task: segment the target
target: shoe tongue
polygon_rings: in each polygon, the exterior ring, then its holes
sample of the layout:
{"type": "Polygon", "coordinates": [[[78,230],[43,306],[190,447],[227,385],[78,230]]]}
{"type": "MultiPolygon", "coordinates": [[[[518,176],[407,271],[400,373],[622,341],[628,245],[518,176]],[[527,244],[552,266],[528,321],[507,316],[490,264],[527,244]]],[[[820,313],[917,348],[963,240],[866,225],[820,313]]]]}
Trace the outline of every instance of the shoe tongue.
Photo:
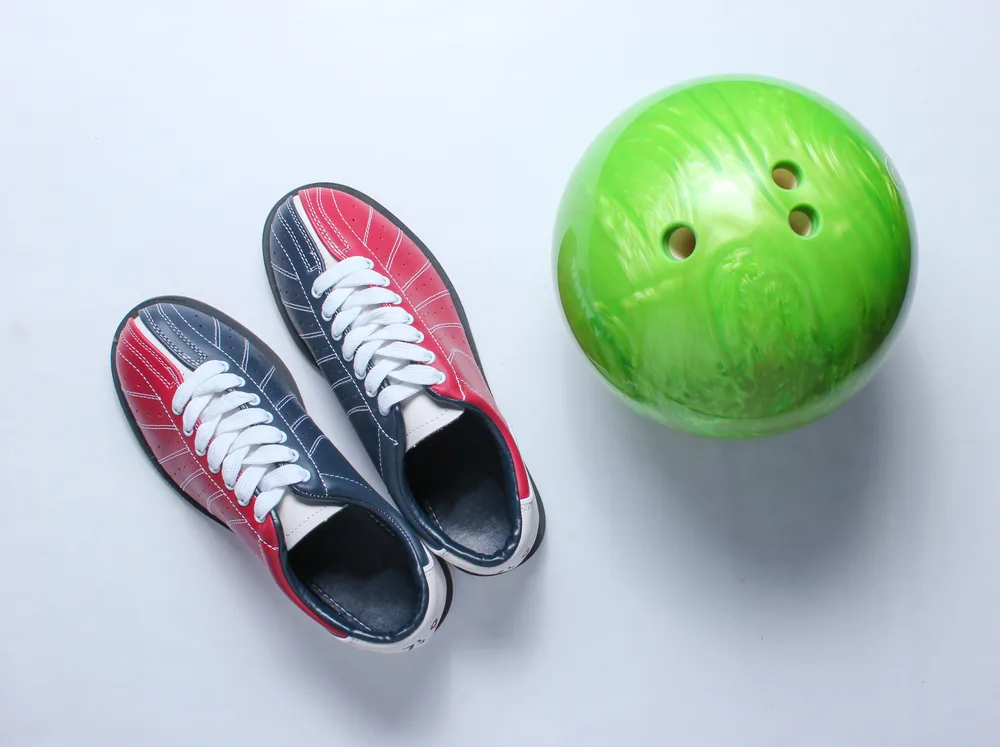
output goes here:
{"type": "Polygon", "coordinates": [[[313,530],[344,508],[344,506],[319,505],[303,502],[289,489],[277,507],[277,512],[285,539],[286,548],[290,550],[313,530]]]}
{"type": "Polygon", "coordinates": [[[421,392],[405,401],[402,405],[402,414],[406,435],[406,450],[409,450],[429,436],[441,430],[459,418],[463,411],[457,408],[442,405],[425,393],[421,392]]]}
{"type": "MultiPolygon", "coordinates": [[[[463,411],[457,408],[442,405],[425,393],[419,393],[402,404],[402,413],[406,435],[406,450],[409,450],[429,436],[441,430],[459,418],[463,411]]],[[[289,490],[278,505],[277,510],[287,549],[290,550],[311,532],[345,507],[343,506],[317,505],[305,502],[289,490]]]]}

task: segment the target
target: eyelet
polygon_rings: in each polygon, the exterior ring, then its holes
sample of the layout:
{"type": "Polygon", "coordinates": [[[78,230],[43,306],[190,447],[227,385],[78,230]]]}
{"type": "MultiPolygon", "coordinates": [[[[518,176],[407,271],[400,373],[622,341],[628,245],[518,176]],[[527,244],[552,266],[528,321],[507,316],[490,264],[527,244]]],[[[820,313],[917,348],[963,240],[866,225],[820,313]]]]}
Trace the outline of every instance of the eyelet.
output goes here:
{"type": "Polygon", "coordinates": [[[294,462],[298,461],[300,455],[298,451],[293,449],[292,452],[292,456],[289,462],[294,462]]]}
{"type": "Polygon", "coordinates": [[[320,315],[323,320],[328,322],[332,320],[333,316],[331,315],[327,315],[326,311],[321,310],[321,314],[320,315]]]}
{"type": "Polygon", "coordinates": [[[375,265],[373,261],[370,259],[368,259],[366,257],[365,261],[367,266],[367,269],[374,269],[375,265]]]}
{"type": "Polygon", "coordinates": [[[414,323],[415,319],[412,314],[407,313],[407,317],[408,315],[408,320],[405,324],[411,325],[414,323]]]}
{"type": "Polygon", "coordinates": [[[366,395],[371,398],[372,397],[374,397],[377,393],[377,387],[375,390],[371,390],[368,386],[365,386],[364,390],[366,395]]]}
{"type": "Polygon", "coordinates": [[[204,457],[207,453],[207,449],[201,450],[196,447],[195,450],[196,455],[200,457],[204,457]]]}
{"type": "Polygon", "coordinates": [[[239,377],[239,381],[238,388],[242,388],[246,386],[246,381],[243,377],[239,377]]]}
{"type": "Polygon", "coordinates": [[[268,419],[265,422],[265,424],[269,424],[273,422],[274,418],[273,414],[269,411],[265,411],[265,415],[266,414],[268,419]]]}
{"type": "Polygon", "coordinates": [[[172,406],[171,405],[171,410],[174,416],[181,416],[183,412],[183,408],[180,410],[178,410],[172,406]]]}
{"type": "Polygon", "coordinates": [[[288,437],[286,433],[284,431],[280,431],[280,435],[281,437],[279,442],[277,443],[284,443],[286,442],[288,437]]]}
{"type": "Polygon", "coordinates": [[[262,517],[258,516],[255,509],[253,516],[254,520],[259,524],[262,524],[267,517],[266,516],[262,517]]]}
{"type": "Polygon", "coordinates": [[[194,431],[195,430],[191,429],[183,428],[182,431],[184,436],[186,437],[190,437],[193,435],[194,431]]]}
{"type": "Polygon", "coordinates": [[[311,296],[315,299],[319,299],[321,296],[321,294],[317,293],[315,289],[315,285],[310,290],[310,292],[311,296]]]}
{"type": "Polygon", "coordinates": [[[399,294],[395,294],[395,299],[396,299],[394,303],[397,305],[402,303],[403,302],[403,298],[399,294]]]}
{"type": "Polygon", "coordinates": [[[418,330],[418,337],[415,342],[415,344],[419,344],[424,342],[425,338],[425,337],[424,333],[418,330]]]}
{"type": "Polygon", "coordinates": [[[427,350],[429,357],[426,362],[426,364],[432,364],[435,362],[436,358],[436,354],[432,351],[428,351],[427,350]]]}
{"type": "Polygon", "coordinates": [[[446,382],[447,381],[447,377],[445,373],[439,371],[439,380],[438,384],[442,384],[446,382]]]}
{"type": "Polygon", "coordinates": [[[213,474],[218,474],[221,470],[221,464],[219,468],[213,468],[209,463],[209,471],[213,474]]]}
{"type": "Polygon", "coordinates": [[[251,399],[248,404],[254,407],[258,407],[261,403],[261,399],[259,395],[253,394],[251,399]]]}
{"type": "Polygon", "coordinates": [[[389,411],[387,409],[383,409],[380,405],[378,408],[379,413],[384,417],[388,415],[389,411]]]}

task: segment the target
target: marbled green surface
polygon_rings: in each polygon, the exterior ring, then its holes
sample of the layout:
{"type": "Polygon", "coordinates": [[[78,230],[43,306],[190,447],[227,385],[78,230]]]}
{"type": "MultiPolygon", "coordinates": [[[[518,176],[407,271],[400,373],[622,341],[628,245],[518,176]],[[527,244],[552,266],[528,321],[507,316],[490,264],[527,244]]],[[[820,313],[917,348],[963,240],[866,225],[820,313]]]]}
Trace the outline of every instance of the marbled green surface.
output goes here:
{"type": "Polygon", "coordinates": [[[788,431],[830,412],[869,381],[905,304],[915,252],[905,195],[888,158],[871,136],[845,112],[810,92],[777,81],[729,78],[698,81],[657,94],[634,106],[610,125],[586,152],[572,176],[559,209],[555,239],[558,290],[568,323],[582,350],[611,385],[641,411],[671,426],[710,436],[749,437],[788,431]],[[688,225],[696,234],[697,246],[689,258],[677,261],[665,249],[664,234],[674,225],[688,225]],[[810,236],[799,236],[789,225],[789,212],[805,204],[818,219],[810,236]],[[796,189],[781,189],[772,178],[772,168],[783,162],[794,163],[800,177],[796,189]]]}

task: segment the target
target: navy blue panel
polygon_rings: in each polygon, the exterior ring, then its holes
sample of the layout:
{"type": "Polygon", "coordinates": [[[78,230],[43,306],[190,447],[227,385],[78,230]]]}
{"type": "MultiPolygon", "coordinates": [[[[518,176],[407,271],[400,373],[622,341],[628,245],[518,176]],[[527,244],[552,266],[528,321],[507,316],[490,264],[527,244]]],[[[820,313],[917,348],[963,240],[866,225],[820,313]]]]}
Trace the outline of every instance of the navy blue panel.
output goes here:
{"type": "Polygon", "coordinates": [[[391,466],[387,461],[387,454],[405,446],[405,432],[400,419],[391,413],[385,417],[379,413],[375,399],[365,396],[362,382],[357,379],[350,364],[340,360],[340,346],[330,336],[330,322],[323,321],[321,315],[322,299],[315,299],[311,292],[313,282],[326,267],[290,198],[275,211],[269,230],[269,252],[274,281],[287,315],[298,335],[325,376],[372,460],[384,477],[391,466]]]}
{"type": "Polygon", "coordinates": [[[310,480],[290,488],[305,499],[321,503],[331,502],[359,504],[376,513],[395,528],[413,547],[422,565],[427,559],[419,541],[411,529],[403,524],[395,510],[371,488],[308,416],[299,398],[295,384],[284,365],[268,356],[246,337],[206,311],[179,303],[159,302],[140,310],[141,321],[176,358],[192,369],[211,359],[227,361],[231,371],[247,380],[243,391],[259,394],[262,408],[275,415],[274,425],[289,434],[287,445],[299,452],[298,464],[310,472],[310,480]]]}

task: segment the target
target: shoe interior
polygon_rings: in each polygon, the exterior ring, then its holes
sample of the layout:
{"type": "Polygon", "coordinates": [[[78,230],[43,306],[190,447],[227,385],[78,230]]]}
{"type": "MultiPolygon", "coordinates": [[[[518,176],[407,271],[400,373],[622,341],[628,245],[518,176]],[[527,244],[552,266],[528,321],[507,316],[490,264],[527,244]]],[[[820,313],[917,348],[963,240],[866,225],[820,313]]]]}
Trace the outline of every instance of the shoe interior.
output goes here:
{"type": "Polygon", "coordinates": [[[405,470],[412,494],[425,511],[429,519],[456,543],[484,556],[495,556],[504,549],[514,528],[510,502],[504,497],[508,477],[498,444],[492,431],[477,414],[467,412],[443,429],[429,436],[407,452],[405,458],[405,470]]]}
{"type": "Polygon", "coordinates": [[[402,631],[412,623],[419,611],[420,592],[411,565],[410,556],[400,538],[383,526],[380,520],[362,507],[348,506],[311,532],[289,552],[289,560],[292,570],[300,581],[350,626],[370,635],[389,635],[402,631]]]}

